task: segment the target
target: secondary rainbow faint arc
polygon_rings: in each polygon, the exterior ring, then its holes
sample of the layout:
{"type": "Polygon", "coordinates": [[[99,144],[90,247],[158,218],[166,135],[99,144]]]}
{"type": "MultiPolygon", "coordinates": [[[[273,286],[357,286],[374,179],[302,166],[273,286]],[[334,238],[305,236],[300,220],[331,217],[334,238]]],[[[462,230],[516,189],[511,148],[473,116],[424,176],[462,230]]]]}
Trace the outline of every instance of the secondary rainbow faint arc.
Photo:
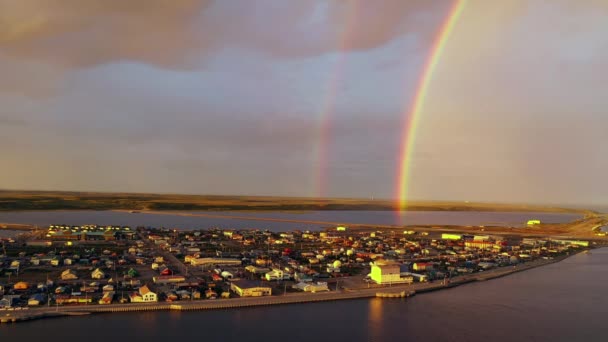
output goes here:
{"type": "Polygon", "coordinates": [[[421,114],[428,94],[429,86],[446,44],[450,36],[454,29],[455,25],[466,5],[467,0],[456,0],[452,6],[435,39],[419,80],[413,103],[404,114],[405,118],[402,140],[400,151],[400,160],[398,176],[398,186],[396,196],[398,200],[398,208],[401,215],[407,206],[407,199],[410,181],[411,165],[412,155],[416,138],[417,128],[421,114]]]}
{"type": "Polygon", "coordinates": [[[358,4],[359,0],[355,0],[347,4],[349,7],[346,16],[345,27],[338,39],[337,46],[337,52],[338,54],[333,71],[330,75],[327,84],[328,89],[325,94],[319,117],[318,136],[315,154],[317,163],[316,168],[316,180],[315,197],[325,197],[327,189],[328,165],[330,150],[330,142],[332,126],[332,118],[334,113],[339,87],[344,75],[344,69],[346,62],[346,50],[348,49],[353,29],[358,13],[358,4]]]}

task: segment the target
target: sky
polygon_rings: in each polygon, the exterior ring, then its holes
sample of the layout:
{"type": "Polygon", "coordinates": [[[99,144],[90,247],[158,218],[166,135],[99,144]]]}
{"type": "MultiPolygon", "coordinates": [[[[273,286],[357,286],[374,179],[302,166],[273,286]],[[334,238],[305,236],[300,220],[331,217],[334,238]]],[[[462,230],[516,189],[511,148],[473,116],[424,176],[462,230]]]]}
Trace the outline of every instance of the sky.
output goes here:
{"type": "MultiPolygon", "coordinates": [[[[416,88],[436,37],[454,2],[447,0],[257,0],[129,0],[0,0],[0,189],[67,190],[212,194],[393,198],[398,182],[403,126],[416,93],[416,88]]],[[[468,0],[445,46],[432,78],[420,118],[411,160],[409,194],[410,199],[608,205],[608,95],[608,0],[520,0],[500,1],[468,0]]]]}

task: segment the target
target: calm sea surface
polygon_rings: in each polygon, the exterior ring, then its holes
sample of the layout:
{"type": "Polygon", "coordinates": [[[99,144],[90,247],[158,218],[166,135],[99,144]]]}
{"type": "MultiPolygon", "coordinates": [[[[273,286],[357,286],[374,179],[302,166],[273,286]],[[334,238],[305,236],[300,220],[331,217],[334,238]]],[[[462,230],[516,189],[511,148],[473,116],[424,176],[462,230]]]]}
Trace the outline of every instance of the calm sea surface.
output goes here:
{"type": "MultiPolygon", "coordinates": [[[[582,216],[574,214],[519,212],[458,212],[418,211],[406,212],[403,218],[399,218],[394,211],[314,211],[298,213],[286,212],[207,212],[190,212],[194,214],[228,215],[332,222],[389,225],[499,225],[522,226],[527,220],[534,218],[549,223],[560,223],[572,221],[582,216]]],[[[154,214],[101,211],[26,211],[22,212],[0,212],[0,223],[19,223],[45,226],[51,224],[61,224],[76,225],[89,224],[112,225],[147,226],[186,229],[195,229],[216,227],[221,228],[249,228],[268,229],[274,231],[283,231],[296,229],[309,230],[315,230],[322,229],[321,225],[284,222],[277,222],[186,216],[180,216],[172,213],[154,214]]]]}
{"type": "Polygon", "coordinates": [[[11,230],[1,230],[0,228],[0,238],[9,238],[17,236],[19,234],[23,233],[23,231],[11,230]]]}
{"type": "Polygon", "coordinates": [[[135,339],[148,342],[185,341],[423,341],[606,341],[606,315],[608,308],[606,289],[608,282],[608,249],[599,249],[586,254],[580,254],[555,264],[497,279],[432,293],[419,295],[405,300],[373,299],[203,312],[162,312],[100,315],[67,319],[54,319],[0,326],[2,341],[33,340],[40,337],[45,341],[64,341],[71,338],[86,341],[131,341],[135,339]]]}

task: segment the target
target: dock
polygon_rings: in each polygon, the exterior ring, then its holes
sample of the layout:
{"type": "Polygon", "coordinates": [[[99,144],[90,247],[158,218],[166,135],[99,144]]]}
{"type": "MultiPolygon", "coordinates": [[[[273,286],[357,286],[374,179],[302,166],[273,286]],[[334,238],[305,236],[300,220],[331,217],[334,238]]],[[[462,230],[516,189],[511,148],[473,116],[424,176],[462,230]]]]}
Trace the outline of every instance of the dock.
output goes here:
{"type": "Polygon", "coordinates": [[[405,298],[413,296],[416,292],[414,291],[402,291],[400,292],[378,292],[376,293],[376,297],[383,298],[405,298]]]}

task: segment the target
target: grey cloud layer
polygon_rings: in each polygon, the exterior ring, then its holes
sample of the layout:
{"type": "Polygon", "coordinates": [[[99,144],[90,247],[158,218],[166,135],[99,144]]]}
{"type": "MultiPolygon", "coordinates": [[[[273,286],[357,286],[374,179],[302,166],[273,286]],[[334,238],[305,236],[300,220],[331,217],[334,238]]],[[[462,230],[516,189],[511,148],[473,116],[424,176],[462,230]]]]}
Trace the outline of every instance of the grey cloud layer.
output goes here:
{"type": "Polygon", "coordinates": [[[0,50],[9,56],[41,60],[63,66],[85,66],[125,59],[161,65],[182,67],[196,65],[192,56],[201,56],[233,44],[242,45],[260,49],[270,54],[291,56],[316,54],[339,49],[354,50],[374,48],[385,43],[407,30],[426,23],[415,16],[421,12],[445,8],[445,4],[438,2],[390,0],[365,1],[361,0],[311,1],[283,1],[279,0],[245,1],[227,0],[223,1],[195,0],[161,1],[137,0],[122,1],[114,0],[22,0],[18,1],[2,0],[0,4],[0,50]]]}
{"type": "MultiPolygon", "coordinates": [[[[310,1],[263,0],[171,1],[126,0],[0,0],[0,179],[0,187],[86,190],[315,195],[317,174],[326,174],[329,196],[393,196],[405,113],[412,101],[423,65],[451,1],[360,0],[310,1]],[[325,146],[320,146],[323,119],[331,120],[325,146]],[[327,166],[317,157],[320,149],[327,154],[327,166]]],[[[607,203],[607,116],[608,4],[605,0],[505,1],[470,0],[445,48],[432,79],[420,124],[411,164],[412,177],[411,196],[418,198],[534,202],[607,203]]]]}

